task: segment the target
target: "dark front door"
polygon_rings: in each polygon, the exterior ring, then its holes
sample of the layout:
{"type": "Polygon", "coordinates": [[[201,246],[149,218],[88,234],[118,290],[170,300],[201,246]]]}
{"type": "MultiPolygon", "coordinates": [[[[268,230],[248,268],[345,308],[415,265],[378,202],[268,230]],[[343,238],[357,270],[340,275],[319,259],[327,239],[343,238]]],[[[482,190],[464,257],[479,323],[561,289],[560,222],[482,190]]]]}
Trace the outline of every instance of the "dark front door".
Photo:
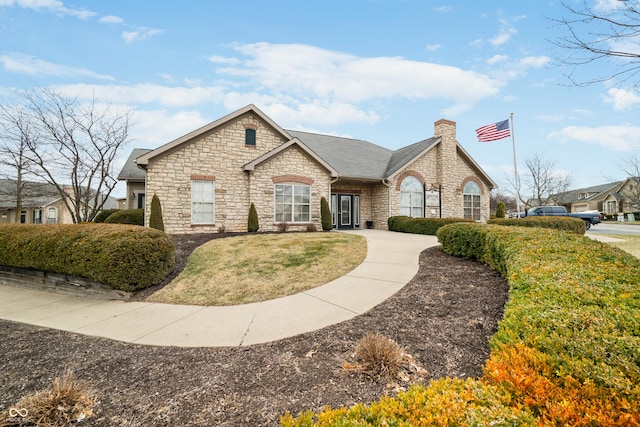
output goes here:
{"type": "Polygon", "coordinates": [[[359,217],[360,215],[359,208],[360,195],[338,194],[336,199],[337,204],[334,208],[337,214],[337,228],[342,229],[346,229],[359,228],[359,217]]]}

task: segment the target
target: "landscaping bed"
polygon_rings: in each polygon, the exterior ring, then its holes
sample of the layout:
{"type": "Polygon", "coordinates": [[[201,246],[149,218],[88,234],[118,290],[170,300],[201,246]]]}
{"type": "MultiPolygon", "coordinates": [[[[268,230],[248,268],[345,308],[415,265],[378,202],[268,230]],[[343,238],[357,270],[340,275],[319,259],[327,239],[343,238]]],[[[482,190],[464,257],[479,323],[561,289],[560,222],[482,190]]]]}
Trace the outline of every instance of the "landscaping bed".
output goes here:
{"type": "MultiPolygon", "coordinates": [[[[421,253],[419,271],[411,282],[388,300],[366,313],[348,321],[316,331],[267,344],[236,348],[183,348],[140,346],[0,320],[0,357],[4,363],[0,375],[0,410],[5,410],[27,393],[49,387],[53,378],[62,376],[71,369],[79,379],[86,381],[95,389],[97,398],[93,417],[85,421],[86,425],[101,426],[194,425],[240,426],[279,425],[280,416],[289,411],[295,414],[306,409],[319,410],[325,405],[335,407],[376,401],[383,395],[393,395],[413,381],[423,382],[445,376],[465,378],[482,376],[482,367],[490,355],[488,340],[495,332],[507,296],[508,286],[498,273],[479,263],[446,255],[435,247],[421,253]],[[377,332],[395,340],[429,374],[421,378],[411,376],[395,381],[379,381],[354,373],[345,374],[341,368],[344,361],[350,361],[357,342],[369,332],[377,332]]],[[[176,249],[177,275],[191,250],[214,236],[173,236],[176,249]]],[[[133,299],[143,299],[160,285],[138,293],[133,299]]]]}

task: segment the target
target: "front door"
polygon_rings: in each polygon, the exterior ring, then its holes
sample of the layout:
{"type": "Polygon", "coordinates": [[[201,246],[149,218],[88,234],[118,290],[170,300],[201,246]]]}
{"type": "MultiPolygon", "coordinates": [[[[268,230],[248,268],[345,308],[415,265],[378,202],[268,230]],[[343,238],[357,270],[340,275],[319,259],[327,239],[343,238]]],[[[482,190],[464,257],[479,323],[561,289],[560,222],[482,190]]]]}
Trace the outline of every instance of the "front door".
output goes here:
{"type": "Polygon", "coordinates": [[[335,214],[334,219],[336,223],[334,225],[341,229],[348,229],[359,228],[359,218],[360,214],[359,209],[360,195],[340,194],[332,196],[332,202],[336,204],[332,207],[335,214]]]}

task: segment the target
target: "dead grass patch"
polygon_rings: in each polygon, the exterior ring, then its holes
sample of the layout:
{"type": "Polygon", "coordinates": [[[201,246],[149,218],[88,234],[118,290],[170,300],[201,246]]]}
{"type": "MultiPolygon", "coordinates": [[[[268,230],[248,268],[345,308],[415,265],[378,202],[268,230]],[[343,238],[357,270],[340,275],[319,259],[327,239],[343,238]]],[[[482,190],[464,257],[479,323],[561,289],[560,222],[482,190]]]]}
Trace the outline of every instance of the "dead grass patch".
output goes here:
{"type": "Polygon", "coordinates": [[[51,388],[35,392],[24,397],[12,407],[0,414],[0,426],[23,425],[66,426],[70,424],[84,421],[92,416],[96,398],[94,393],[86,382],[77,379],[72,372],[68,372],[61,378],[56,376],[51,388]]]}
{"type": "Polygon", "coordinates": [[[356,361],[343,363],[344,372],[362,374],[374,379],[391,381],[388,385],[398,389],[401,388],[397,381],[407,384],[424,380],[428,374],[426,370],[419,366],[412,356],[408,354],[393,340],[378,333],[369,333],[358,341],[353,357],[356,361]]]}
{"type": "Polygon", "coordinates": [[[200,305],[233,305],[262,301],[295,294],[329,282],[349,272],[363,262],[366,256],[366,239],[361,236],[337,232],[323,233],[310,233],[259,234],[212,240],[198,248],[191,254],[183,271],[176,279],[147,299],[152,302],[200,305]]]}
{"type": "Polygon", "coordinates": [[[612,242],[608,244],[619,248],[640,259],[640,236],[630,235],[611,235],[610,237],[620,238],[625,241],[619,242],[612,242]]]}

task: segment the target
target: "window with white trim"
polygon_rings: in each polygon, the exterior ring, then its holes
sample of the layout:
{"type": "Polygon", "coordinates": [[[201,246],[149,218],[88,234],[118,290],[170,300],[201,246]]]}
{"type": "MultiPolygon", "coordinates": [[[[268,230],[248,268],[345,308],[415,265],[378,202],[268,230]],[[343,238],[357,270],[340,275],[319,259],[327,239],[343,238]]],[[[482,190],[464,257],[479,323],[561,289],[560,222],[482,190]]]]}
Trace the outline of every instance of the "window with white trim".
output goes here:
{"type": "Polygon", "coordinates": [[[424,192],[423,186],[419,179],[413,176],[407,176],[402,182],[400,186],[400,215],[414,217],[424,217],[424,192]]]}
{"type": "Polygon", "coordinates": [[[215,224],[215,182],[208,180],[193,180],[191,183],[191,224],[199,225],[206,224],[215,224]]]}
{"type": "Polygon", "coordinates": [[[474,182],[469,182],[464,186],[463,193],[463,204],[464,218],[479,221],[481,218],[480,210],[481,206],[481,194],[479,186],[474,182]]]}
{"type": "Polygon", "coordinates": [[[275,184],[275,222],[310,222],[310,208],[311,204],[310,195],[310,186],[302,184],[275,184]]]}
{"type": "Polygon", "coordinates": [[[47,210],[47,224],[57,224],[57,220],[58,212],[56,207],[49,207],[47,210]]]}

